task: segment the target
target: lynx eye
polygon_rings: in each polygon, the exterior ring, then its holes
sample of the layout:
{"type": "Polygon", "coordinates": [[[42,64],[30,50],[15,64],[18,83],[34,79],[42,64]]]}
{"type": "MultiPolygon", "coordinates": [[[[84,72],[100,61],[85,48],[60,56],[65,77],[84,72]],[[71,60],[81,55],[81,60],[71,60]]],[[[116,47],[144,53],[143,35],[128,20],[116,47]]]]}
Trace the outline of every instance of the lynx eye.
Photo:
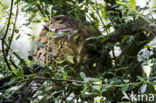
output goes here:
{"type": "Polygon", "coordinates": [[[79,35],[76,39],[77,42],[80,42],[81,39],[79,35]]]}
{"type": "Polygon", "coordinates": [[[76,37],[75,35],[74,41],[78,43],[79,42],[81,41],[81,38],[78,34],[76,37]]]}

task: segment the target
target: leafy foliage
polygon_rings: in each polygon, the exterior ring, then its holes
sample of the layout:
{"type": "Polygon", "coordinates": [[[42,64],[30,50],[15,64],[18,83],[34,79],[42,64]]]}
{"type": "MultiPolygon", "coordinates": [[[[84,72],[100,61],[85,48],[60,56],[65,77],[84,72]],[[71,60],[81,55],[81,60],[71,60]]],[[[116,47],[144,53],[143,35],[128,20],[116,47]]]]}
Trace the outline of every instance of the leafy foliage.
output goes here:
{"type": "MultiPolygon", "coordinates": [[[[0,73],[2,77],[0,77],[0,100],[4,103],[12,102],[23,103],[36,103],[40,102],[45,103],[49,103],[53,102],[60,103],[65,102],[70,103],[79,102],[98,103],[128,101],[123,99],[124,93],[129,93],[133,92],[136,94],[140,93],[145,94],[151,94],[155,95],[156,81],[155,83],[156,69],[156,52],[155,47],[150,46],[148,43],[154,39],[156,35],[156,29],[155,20],[152,15],[155,11],[151,11],[146,14],[142,14],[143,11],[151,9],[148,6],[141,8],[137,6],[135,0],[105,0],[104,3],[92,0],[15,0],[17,1],[12,0],[9,13],[5,8],[2,9],[8,13],[6,13],[7,17],[4,24],[0,30],[1,42],[2,48],[0,54],[0,73]],[[27,26],[33,22],[38,23],[42,21],[48,21],[52,18],[58,15],[66,15],[85,23],[88,20],[92,26],[89,26],[91,30],[95,31],[93,36],[86,39],[86,50],[87,56],[83,65],[85,69],[78,72],[72,67],[67,65],[59,66],[43,64],[44,65],[38,65],[30,55],[27,60],[23,60],[11,47],[12,40],[17,33],[16,39],[20,39],[20,30],[16,26],[16,22],[19,6],[22,8],[22,11],[31,16],[27,19],[28,23],[23,25],[27,26]],[[150,74],[143,75],[143,67],[148,66],[151,70],[150,74]],[[116,55],[116,48],[119,48],[121,51],[120,55],[116,55]],[[17,9],[15,14],[12,13],[13,6],[17,9]],[[19,59],[19,64],[14,62],[19,59]],[[73,70],[73,75],[68,75],[72,72],[73,70]]],[[[45,47],[45,45],[37,42],[36,45],[45,47]]],[[[0,6],[4,6],[0,1],[0,6]]],[[[0,17],[0,22],[4,16],[0,17]]]]}

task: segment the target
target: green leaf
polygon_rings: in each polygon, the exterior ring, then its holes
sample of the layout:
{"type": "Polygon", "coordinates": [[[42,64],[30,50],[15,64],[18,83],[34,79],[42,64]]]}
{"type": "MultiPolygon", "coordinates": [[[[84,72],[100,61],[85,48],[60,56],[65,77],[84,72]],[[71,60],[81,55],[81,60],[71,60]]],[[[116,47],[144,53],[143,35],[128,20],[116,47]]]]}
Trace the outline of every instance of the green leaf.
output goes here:
{"type": "Polygon", "coordinates": [[[65,72],[63,74],[63,79],[66,80],[67,76],[65,72]]]}
{"type": "Polygon", "coordinates": [[[143,84],[140,89],[141,93],[145,93],[147,88],[147,84],[143,84]]]}
{"type": "Polygon", "coordinates": [[[50,19],[43,17],[41,18],[40,19],[40,20],[47,21],[50,19]]]}
{"type": "Polygon", "coordinates": [[[20,33],[16,38],[16,40],[20,38],[20,33]]]}
{"type": "Polygon", "coordinates": [[[85,94],[88,89],[87,85],[82,91],[81,94],[83,98],[85,98],[85,94]]]}
{"type": "Polygon", "coordinates": [[[136,1],[134,0],[130,0],[129,3],[130,6],[134,9],[136,9],[136,1]]]}
{"type": "Polygon", "coordinates": [[[155,9],[156,11],[156,1],[154,0],[152,0],[153,3],[152,6],[153,11],[155,9]]]}
{"type": "Polygon", "coordinates": [[[110,79],[110,84],[121,83],[121,79],[120,79],[116,77],[112,77],[114,78],[110,79]]]}
{"type": "Polygon", "coordinates": [[[17,4],[21,1],[20,0],[16,0],[14,4],[16,5],[17,4]]]}
{"type": "Polygon", "coordinates": [[[80,72],[80,75],[82,79],[86,78],[86,76],[84,72],[80,72]]]}
{"type": "Polygon", "coordinates": [[[28,59],[26,59],[26,62],[29,67],[31,65],[31,61],[28,59]]]}
{"type": "Polygon", "coordinates": [[[106,36],[103,40],[102,38],[102,43],[103,43],[109,39],[110,37],[111,36],[106,36]]]}
{"type": "Polygon", "coordinates": [[[90,37],[86,38],[86,41],[92,40],[96,40],[96,37],[90,37]]]}
{"type": "Polygon", "coordinates": [[[123,35],[122,42],[123,44],[130,36],[129,35],[125,35],[124,37],[123,35]]]}
{"type": "Polygon", "coordinates": [[[102,85],[101,89],[102,87],[102,93],[108,91],[111,87],[112,89],[112,85],[102,85]]]}
{"type": "Polygon", "coordinates": [[[30,25],[30,22],[24,24],[22,24],[26,26],[30,25]]]}
{"type": "Polygon", "coordinates": [[[145,81],[143,77],[139,76],[137,76],[137,79],[141,81],[145,81]]]}
{"type": "Polygon", "coordinates": [[[19,69],[19,72],[18,70],[17,75],[21,77],[21,79],[24,75],[23,71],[21,70],[23,69],[19,69]]]}
{"type": "Polygon", "coordinates": [[[37,46],[46,48],[46,45],[42,43],[38,42],[36,42],[36,44],[37,46]]]}
{"type": "Polygon", "coordinates": [[[118,0],[117,2],[116,0],[116,3],[124,6],[127,6],[127,4],[123,2],[118,0]]]}
{"type": "Polygon", "coordinates": [[[17,29],[15,29],[15,33],[19,33],[19,30],[17,29]]]}
{"type": "Polygon", "coordinates": [[[99,91],[101,89],[98,89],[102,86],[94,85],[92,87],[93,90],[99,91]]]}
{"type": "Polygon", "coordinates": [[[121,89],[121,91],[125,91],[126,92],[128,90],[129,86],[130,85],[124,84],[121,89]]]}
{"type": "Polygon", "coordinates": [[[28,33],[28,34],[25,35],[32,36],[32,34],[30,34],[28,33]]]}
{"type": "Polygon", "coordinates": [[[91,78],[87,77],[83,79],[87,82],[94,81],[94,78],[91,78]]]}
{"type": "Polygon", "coordinates": [[[15,74],[17,74],[17,69],[16,68],[12,68],[12,72],[15,74]]]}
{"type": "Polygon", "coordinates": [[[8,41],[12,40],[11,39],[11,36],[8,36],[8,41]]]}

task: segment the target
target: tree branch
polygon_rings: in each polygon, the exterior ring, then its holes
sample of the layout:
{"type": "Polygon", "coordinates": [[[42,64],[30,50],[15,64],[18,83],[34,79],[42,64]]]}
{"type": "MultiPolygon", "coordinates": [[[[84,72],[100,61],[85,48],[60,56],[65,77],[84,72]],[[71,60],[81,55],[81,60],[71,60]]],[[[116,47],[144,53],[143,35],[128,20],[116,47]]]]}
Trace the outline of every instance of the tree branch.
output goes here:
{"type": "Polygon", "coordinates": [[[11,0],[11,5],[9,17],[7,27],[4,35],[2,39],[2,50],[4,59],[6,64],[9,70],[10,69],[11,71],[11,68],[9,64],[9,61],[7,59],[7,53],[6,55],[5,50],[4,43],[9,29],[11,17],[12,16],[11,13],[12,15],[13,4],[14,0],[11,0]]]}
{"type": "Polygon", "coordinates": [[[14,23],[12,32],[10,42],[9,40],[9,44],[6,52],[7,56],[10,49],[11,44],[13,39],[16,26],[17,16],[18,16],[18,12],[19,6],[18,8],[18,4],[17,2],[17,7],[16,8],[18,9],[16,9],[15,22],[14,23]]]}

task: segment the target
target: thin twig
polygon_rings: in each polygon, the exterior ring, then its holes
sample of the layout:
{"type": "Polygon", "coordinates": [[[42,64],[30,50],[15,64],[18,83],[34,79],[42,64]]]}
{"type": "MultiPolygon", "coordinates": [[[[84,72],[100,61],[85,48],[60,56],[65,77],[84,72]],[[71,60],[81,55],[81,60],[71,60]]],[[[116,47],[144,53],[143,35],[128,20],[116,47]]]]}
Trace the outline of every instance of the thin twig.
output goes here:
{"type": "Polygon", "coordinates": [[[18,12],[19,6],[18,8],[18,4],[17,2],[17,7],[16,8],[18,9],[16,9],[15,22],[14,23],[12,32],[10,42],[9,40],[9,44],[6,52],[7,56],[10,49],[11,44],[13,39],[16,26],[17,16],[18,16],[18,12]]]}
{"type": "MultiPolygon", "coordinates": [[[[86,81],[74,80],[68,79],[64,79],[52,78],[38,77],[37,77],[33,79],[45,80],[58,81],[66,81],[68,83],[76,83],[83,84],[88,83],[86,81]]],[[[137,82],[124,84],[105,84],[107,83],[98,84],[95,82],[89,82],[93,85],[102,85],[107,86],[118,87],[122,87],[124,85],[131,85],[136,86],[144,82],[142,82],[141,80],[141,82],[137,82]]]]}
{"type": "Polygon", "coordinates": [[[29,79],[26,79],[19,81],[8,84],[0,87],[0,89],[5,89],[13,85],[23,82],[30,81],[29,79]]]}
{"type": "Polygon", "coordinates": [[[111,49],[112,51],[112,55],[115,62],[115,67],[117,63],[115,54],[113,46],[111,49]]]}
{"type": "Polygon", "coordinates": [[[36,79],[45,80],[58,81],[65,81],[71,83],[75,82],[76,83],[84,84],[85,82],[86,81],[73,80],[67,79],[63,79],[53,78],[49,78],[39,77],[34,78],[36,79]]]}
{"type": "Polygon", "coordinates": [[[18,67],[14,62],[12,59],[11,55],[10,57],[10,61],[12,65],[16,68],[18,68],[18,67]]]}
{"type": "Polygon", "coordinates": [[[9,70],[10,69],[11,71],[11,68],[9,64],[9,61],[7,59],[7,54],[5,53],[5,49],[4,45],[6,45],[4,43],[9,29],[11,17],[12,16],[11,13],[12,15],[13,4],[14,0],[11,0],[11,5],[9,17],[7,27],[4,35],[2,39],[2,50],[4,59],[6,64],[9,70]]]}

